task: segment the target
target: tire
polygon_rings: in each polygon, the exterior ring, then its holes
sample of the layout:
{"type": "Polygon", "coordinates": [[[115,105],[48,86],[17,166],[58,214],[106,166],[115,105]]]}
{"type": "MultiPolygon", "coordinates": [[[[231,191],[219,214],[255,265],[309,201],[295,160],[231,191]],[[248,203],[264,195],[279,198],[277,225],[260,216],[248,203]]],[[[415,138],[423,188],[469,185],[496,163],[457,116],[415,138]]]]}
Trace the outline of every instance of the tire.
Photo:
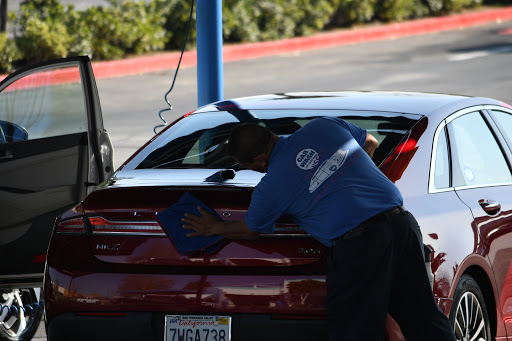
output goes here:
{"type": "Polygon", "coordinates": [[[3,309],[0,313],[0,340],[5,341],[26,341],[31,340],[37,330],[41,320],[43,308],[39,305],[36,293],[33,288],[17,289],[10,289],[0,290],[0,310],[3,306],[3,309]],[[12,312],[12,306],[17,308],[21,306],[26,310],[18,309],[18,313],[13,313],[9,316],[7,312],[8,308],[12,312]],[[26,307],[31,305],[33,309],[26,307]]]}
{"type": "Polygon", "coordinates": [[[449,318],[456,335],[456,339],[462,341],[470,340],[481,341],[491,341],[492,336],[490,326],[490,322],[485,301],[481,290],[474,278],[469,275],[464,274],[458,283],[455,291],[453,304],[451,309],[449,318]]]}

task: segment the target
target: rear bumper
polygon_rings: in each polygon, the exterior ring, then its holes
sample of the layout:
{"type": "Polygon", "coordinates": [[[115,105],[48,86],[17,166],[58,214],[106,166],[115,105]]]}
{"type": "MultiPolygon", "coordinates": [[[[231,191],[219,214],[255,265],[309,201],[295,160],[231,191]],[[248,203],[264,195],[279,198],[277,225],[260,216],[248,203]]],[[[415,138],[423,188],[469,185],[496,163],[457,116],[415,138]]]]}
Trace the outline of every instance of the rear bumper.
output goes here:
{"type": "MultiPolygon", "coordinates": [[[[137,341],[143,340],[148,341],[164,341],[164,322],[166,313],[133,312],[120,316],[81,316],[70,313],[61,314],[54,317],[47,325],[47,341],[88,341],[92,340],[99,341],[107,341],[117,340],[128,341],[132,340],[137,341]]],[[[275,341],[288,340],[305,341],[316,340],[320,341],[327,340],[327,320],[313,320],[273,318],[269,315],[263,314],[232,314],[232,341],[275,341]]]]}

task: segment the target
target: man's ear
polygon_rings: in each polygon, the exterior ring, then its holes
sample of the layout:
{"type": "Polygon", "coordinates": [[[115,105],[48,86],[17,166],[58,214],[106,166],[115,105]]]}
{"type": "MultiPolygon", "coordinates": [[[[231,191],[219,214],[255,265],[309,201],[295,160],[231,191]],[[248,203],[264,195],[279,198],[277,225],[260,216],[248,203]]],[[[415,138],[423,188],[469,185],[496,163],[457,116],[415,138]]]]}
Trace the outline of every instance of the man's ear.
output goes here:
{"type": "Polygon", "coordinates": [[[258,154],[260,155],[256,155],[253,159],[253,162],[266,162],[266,158],[265,154],[258,154]]]}

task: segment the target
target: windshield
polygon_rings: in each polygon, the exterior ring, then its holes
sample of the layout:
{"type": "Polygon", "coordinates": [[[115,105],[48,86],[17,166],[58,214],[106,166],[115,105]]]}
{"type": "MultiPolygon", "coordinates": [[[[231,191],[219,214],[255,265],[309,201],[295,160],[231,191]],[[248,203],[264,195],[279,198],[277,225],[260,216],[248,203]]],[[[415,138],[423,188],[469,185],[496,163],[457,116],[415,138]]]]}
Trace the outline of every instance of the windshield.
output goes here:
{"type": "Polygon", "coordinates": [[[231,130],[240,123],[251,122],[257,123],[268,128],[280,137],[290,135],[316,117],[326,116],[343,118],[347,121],[365,129],[378,140],[379,146],[374,154],[374,161],[378,165],[383,162],[385,158],[398,144],[421,116],[378,112],[363,112],[328,110],[250,110],[237,110],[235,111],[208,112],[189,115],[176,123],[150,144],[129,163],[137,169],[164,168],[209,168],[213,169],[234,168],[238,164],[227,154],[227,143],[231,130]]]}

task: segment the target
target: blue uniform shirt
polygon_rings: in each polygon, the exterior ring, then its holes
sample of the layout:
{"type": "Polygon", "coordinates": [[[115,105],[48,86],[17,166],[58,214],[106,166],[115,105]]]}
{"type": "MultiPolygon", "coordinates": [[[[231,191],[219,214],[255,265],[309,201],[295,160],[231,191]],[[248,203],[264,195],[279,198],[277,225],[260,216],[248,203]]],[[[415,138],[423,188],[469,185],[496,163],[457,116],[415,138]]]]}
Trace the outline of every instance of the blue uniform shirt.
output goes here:
{"type": "Polygon", "coordinates": [[[245,223],[251,230],[264,233],[272,233],[277,219],[284,214],[291,215],[300,226],[318,240],[328,246],[332,246],[332,240],[350,230],[374,215],[396,206],[402,205],[403,199],[397,187],[380,171],[362,148],[366,138],[366,131],[341,119],[324,117],[313,120],[288,137],[280,137],[272,151],[267,172],[253,192],[250,206],[245,217],[245,223]]]}

